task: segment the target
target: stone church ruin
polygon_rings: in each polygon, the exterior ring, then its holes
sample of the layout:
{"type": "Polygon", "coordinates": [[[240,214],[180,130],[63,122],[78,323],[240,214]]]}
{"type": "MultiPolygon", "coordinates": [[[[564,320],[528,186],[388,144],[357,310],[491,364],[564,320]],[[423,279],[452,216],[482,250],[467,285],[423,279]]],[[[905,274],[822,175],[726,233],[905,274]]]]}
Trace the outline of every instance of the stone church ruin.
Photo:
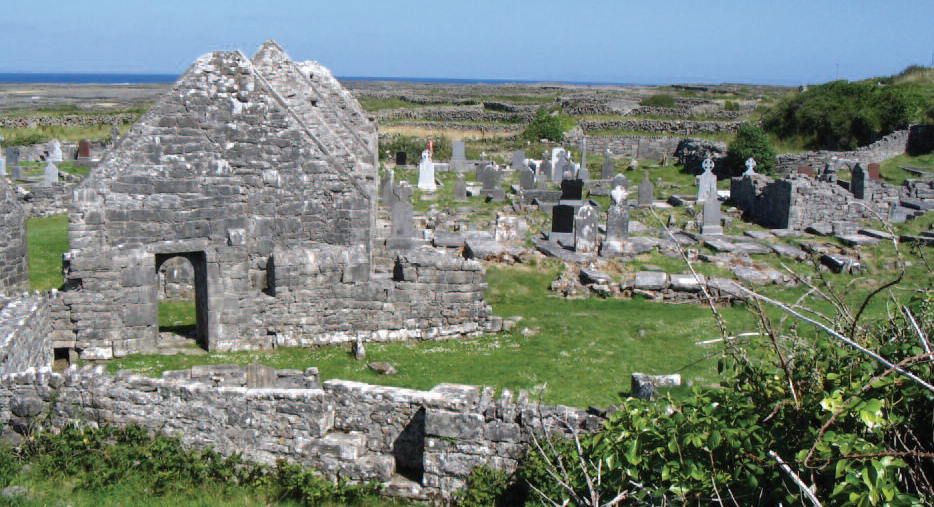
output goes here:
{"type": "Polygon", "coordinates": [[[73,210],[68,221],[71,250],[64,256],[64,289],[52,301],[53,347],[78,350],[84,359],[104,359],[154,349],[158,344],[159,268],[179,257],[190,262],[197,319],[196,338],[201,347],[214,351],[243,350],[367,340],[427,339],[478,334],[491,327],[490,310],[482,298],[486,280],[480,263],[449,257],[430,248],[386,253],[375,237],[377,194],[377,133],[354,98],[318,63],[294,63],[276,42],[267,42],[251,60],[239,51],[210,53],[198,59],[73,192],[73,210]]]}

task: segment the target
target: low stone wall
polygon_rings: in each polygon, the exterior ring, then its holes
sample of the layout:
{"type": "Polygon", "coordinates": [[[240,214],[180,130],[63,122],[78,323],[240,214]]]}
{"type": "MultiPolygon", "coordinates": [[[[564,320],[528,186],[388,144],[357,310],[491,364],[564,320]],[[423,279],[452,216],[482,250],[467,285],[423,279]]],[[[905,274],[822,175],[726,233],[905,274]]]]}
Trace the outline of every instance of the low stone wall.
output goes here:
{"type": "MultiPolygon", "coordinates": [[[[671,136],[607,135],[585,135],[589,152],[604,155],[609,149],[610,157],[620,159],[659,160],[665,156],[672,157],[683,138],[671,136]]],[[[576,146],[581,147],[580,139],[575,142],[576,146]]]]}
{"type": "Polygon", "coordinates": [[[399,126],[403,125],[409,127],[439,130],[474,131],[485,132],[518,132],[523,129],[526,125],[518,124],[493,124],[471,123],[441,122],[415,121],[403,120],[401,121],[394,121],[391,123],[382,123],[383,127],[399,126]]]}
{"type": "Polygon", "coordinates": [[[707,121],[668,120],[633,119],[631,120],[615,120],[599,121],[585,120],[580,122],[581,128],[586,132],[605,130],[624,130],[654,133],[664,133],[684,135],[692,135],[704,133],[735,133],[739,126],[746,122],[731,121],[729,122],[707,121]]]}
{"type": "Polygon", "coordinates": [[[451,122],[497,122],[520,121],[524,123],[530,122],[535,117],[535,111],[508,113],[484,110],[482,104],[474,106],[450,106],[415,108],[411,109],[405,108],[378,111],[372,114],[376,121],[395,120],[435,120],[451,122]]]}
{"type": "Polygon", "coordinates": [[[508,389],[496,400],[492,388],[442,384],[427,392],[331,379],[312,389],[318,378],[295,371],[270,372],[262,367],[253,370],[269,378],[275,376],[272,388],[224,387],[223,378],[249,376],[249,370],[221,375],[206,381],[204,372],[168,372],[165,379],[150,379],[120,372],[115,376],[103,374],[103,369],[70,370],[63,374],[29,372],[0,376],[0,421],[6,433],[46,421],[55,429],[70,424],[123,426],[136,423],[178,438],[189,448],[211,447],[225,455],[240,453],[249,460],[270,464],[280,458],[316,469],[334,480],[338,476],[350,481],[375,481],[386,483],[397,473],[412,481],[402,490],[388,484],[383,492],[425,499],[448,499],[463,486],[471,469],[484,464],[511,473],[527,446],[529,430],[563,431],[555,422],[556,416],[584,432],[601,429],[602,418],[569,407],[529,405],[527,393],[521,391],[516,398],[508,389]],[[220,388],[207,384],[217,377],[220,388]]]}
{"type": "Polygon", "coordinates": [[[799,167],[810,165],[816,171],[828,164],[841,163],[855,164],[859,163],[865,166],[873,162],[880,162],[905,153],[909,136],[909,130],[901,130],[888,135],[878,141],[867,146],[858,148],[852,151],[814,151],[791,154],[782,154],[777,157],[776,174],[785,174],[796,173],[799,167]]]}
{"type": "Polygon", "coordinates": [[[911,199],[934,200],[934,179],[909,179],[905,181],[905,197],[911,199]]]}
{"type": "Polygon", "coordinates": [[[777,180],[762,175],[734,177],[731,182],[731,198],[736,207],[744,211],[752,221],[769,228],[802,230],[819,222],[831,223],[838,221],[856,221],[880,216],[887,219],[893,206],[898,204],[904,188],[875,182],[867,182],[867,199],[858,199],[848,190],[835,183],[822,181],[801,175],[793,175],[777,180]]]}
{"type": "Polygon", "coordinates": [[[135,123],[141,115],[133,113],[121,113],[119,114],[92,114],[55,116],[43,115],[15,116],[0,116],[0,128],[14,129],[21,128],[35,128],[39,126],[72,127],[77,126],[123,124],[135,123]]]}
{"type": "Polygon", "coordinates": [[[48,316],[49,310],[44,297],[38,296],[7,298],[0,296],[0,374],[12,372],[24,371],[30,368],[50,368],[53,360],[53,352],[51,344],[49,320],[48,316]]]}

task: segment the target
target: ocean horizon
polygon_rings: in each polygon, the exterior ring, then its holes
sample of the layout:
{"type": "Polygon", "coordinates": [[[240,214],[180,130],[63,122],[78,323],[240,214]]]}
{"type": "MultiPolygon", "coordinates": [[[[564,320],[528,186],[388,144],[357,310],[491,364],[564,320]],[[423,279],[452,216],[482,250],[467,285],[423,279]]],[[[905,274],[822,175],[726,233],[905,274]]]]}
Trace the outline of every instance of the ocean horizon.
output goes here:
{"type": "MultiPolygon", "coordinates": [[[[0,84],[115,84],[163,84],[175,82],[179,76],[174,74],[122,73],[53,73],[31,72],[0,72],[0,84]]],[[[457,84],[535,84],[539,83],[550,84],[566,84],[588,86],[623,85],[634,86],[638,85],[649,86],[658,84],[642,83],[628,83],[548,80],[463,78],[382,77],[358,76],[335,76],[340,81],[378,81],[457,84]]]]}

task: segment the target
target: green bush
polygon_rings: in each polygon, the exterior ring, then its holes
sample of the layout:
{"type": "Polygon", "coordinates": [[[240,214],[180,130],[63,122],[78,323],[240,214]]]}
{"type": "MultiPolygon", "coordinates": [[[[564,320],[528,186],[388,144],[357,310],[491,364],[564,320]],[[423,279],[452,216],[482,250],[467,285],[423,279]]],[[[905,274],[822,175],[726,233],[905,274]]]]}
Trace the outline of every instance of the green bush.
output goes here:
{"type": "Polygon", "coordinates": [[[473,469],[467,479],[467,486],[456,492],[454,497],[455,503],[458,507],[505,507],[517,505],[522,505],[523,501],[516,492],[516,482],[505,472],[493,469],[485,465],[473,469]]]}
{"type": "Polygon", "coordinates": [[[522,138],[531,141],[537,141],[541,139],[546,139],[556,142],[562,140],[564,135],[564,131],[561,119],[555,115],[550,115],[545,108],[539,108],[535,118],[531,121],[522,134],[522,138]]]}
{"type": "Polygon", "coordinates": [[[741,174],[746,170],[745,163],[747,159],[751,157],[757,161],[756,173],[771,175],[774,173],[777,160],[775,152],[768,137],[762,129],[750,124],[744,124],[739,127],[735,136],[728,146],[727,157],[727,163],[731,174],[735,176],[741,174]]]}
{"type": "Polygon", "coordinates": [[[671,108],[675,107],[674,97],[672,95],[664,94],[656,94],[641,100],[640,105],[648,107],[660,107],[671,108]]]}
{"type": "Polygon", "coordinates": [[[723,109],[727,111],[738,111],[740,110],[740,106],[737,102],[730,100],[726,100],[728,101],[725,101],[723,109]]]}

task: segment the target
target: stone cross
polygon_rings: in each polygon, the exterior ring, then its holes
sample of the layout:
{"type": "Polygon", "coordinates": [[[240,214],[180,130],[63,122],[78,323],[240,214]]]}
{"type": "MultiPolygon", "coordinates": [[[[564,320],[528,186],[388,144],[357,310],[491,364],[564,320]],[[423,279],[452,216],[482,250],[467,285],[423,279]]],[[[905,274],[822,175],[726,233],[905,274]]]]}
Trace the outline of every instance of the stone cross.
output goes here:
{"type": "Polygon", "coordinates": [[[61,144],[57,139],[54,139],[49,142],[49,155],[48,160],[52,162],[62,162],[63,158],[61,144]]]}
{"type": "Polygon", "coordinates": [[[637,160],[635,159],[631,159],[631,161],[629,165],[629,168],[630,170],[634,170],[638,169],[639,165],[637,160]]]}
{"type": "Polygon", "coordinates": [[[711,189],[714,193],[714,198],[716,198],[716,177],[713,173],[714,163],[708,156],[702,164],[704,170],[703,174],[699,177],[699,182],[698,193],[696,201],[697,203],[705,202],[710,196],[711,189]]]}
{"type": "Polygon", "coordinates": [[[750,157],[750,158],[746,160],[745,165],[747,169],[743,174],[743,176],[754,176],[757,174],[754,169],[758,165],[754,158],[750,157]]]}
{"type": "Polygon", "coordinates": [[[574,218],[574,239],[575,251],[579,253],[595,253],[597,249],[597,214],[594,208],[589,205],[584,205],[579,208],[574,218]]]}
{"type": "Polygon", "coordinates": [[[432,152],[426,149],[422,153],[422,159],[419,165],[419,171],[418,190],[433,192],[437,190],[434,174],[434,165],[432,159],[432,152]]]}
{"type": "Polygon", "coordinates": [[[610,193],[611,197],[613,201],[614,205],[618,205],[625,204],[628,197],[628,193],[625,188],[621,186],[616,186],[610,193]]]}
{"type": "Polygon", "coordinates": [[[654,187],[648,177],[648,172],[646,172],[643,180],[638,189],[638,202],[639,206],[651,206],[654,199],[654,187]]]}

